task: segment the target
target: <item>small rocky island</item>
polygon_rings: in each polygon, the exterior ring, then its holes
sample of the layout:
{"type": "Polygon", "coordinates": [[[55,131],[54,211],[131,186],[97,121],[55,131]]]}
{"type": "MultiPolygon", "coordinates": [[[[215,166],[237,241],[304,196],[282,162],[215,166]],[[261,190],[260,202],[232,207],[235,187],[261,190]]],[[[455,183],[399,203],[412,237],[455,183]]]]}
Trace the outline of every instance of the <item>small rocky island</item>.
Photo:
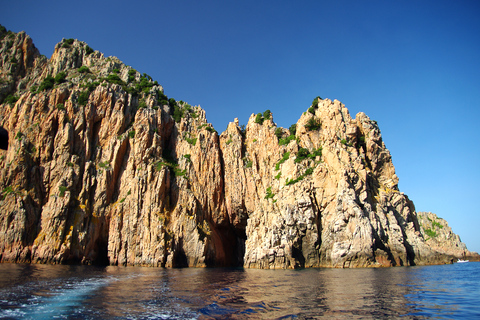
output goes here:
{"type": "Polygon", "coordinates": [[[277,126],[269,110],[251,116],[246,127],[234,120],[221,135],[208,123],[203,109],[167,96],[160,84],[114,57],[106,57],[83,42],[73,39],[64,39],[57,44],[51,59],[41,55],[25,32],[13,33],[0,26],[0,123],[9,133],[9,149],[0,153],[0,257],[2,262],[103,264],[168,267],[242,266],[246,268],[359,267],[384,267],[451,263],[459,258],[478,259],[478,254],[469,251],[443,220],[430,213],[417,213],[413,203],[398,187],[398,178],[377,124],[362,112],[353,118],[341,102],[317,97],[288,129],[277,126]]]}

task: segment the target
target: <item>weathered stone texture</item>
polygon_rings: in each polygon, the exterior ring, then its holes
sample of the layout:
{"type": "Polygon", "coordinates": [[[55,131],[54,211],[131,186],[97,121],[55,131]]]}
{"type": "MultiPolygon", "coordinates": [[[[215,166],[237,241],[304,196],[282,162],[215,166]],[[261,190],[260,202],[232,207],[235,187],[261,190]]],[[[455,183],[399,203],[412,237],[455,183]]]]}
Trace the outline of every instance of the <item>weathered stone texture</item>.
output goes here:
{"type": "Polygon", "coordinates": [[[204,110],[166,97],[160,85],[112,57],[107,58],[77,40],[61,40],[49,61],[38,53],[29,37],[22,33],[2,34],[0,70],[0,122],[10,133],[10,147],[0,157],[0,261],[54,263],[106,263],[115,265],[182,266],[241,266],[258,268],[333,267],[364,267],[443,263],[470,253],[446,225],[435,239],[427,238],[425,231],[434,216],[417,215],[413,204],[398,188],[398,181],[389,151],[385,147],[377,124],[361,112],[353,119],[340,101],[319,100],[297,122],[295,135],[285,143],[291,134],[287,129],[278,129],[272,118],[257,122],[254,114],[243,129],[235,119],[220,136],[207,121],[204,110]],[[66,79],[39,91],[48,75],[54,76],[65,72],[66,79]],[[17,102],[6,102],[7,95],[18,96],[17,102]]]}

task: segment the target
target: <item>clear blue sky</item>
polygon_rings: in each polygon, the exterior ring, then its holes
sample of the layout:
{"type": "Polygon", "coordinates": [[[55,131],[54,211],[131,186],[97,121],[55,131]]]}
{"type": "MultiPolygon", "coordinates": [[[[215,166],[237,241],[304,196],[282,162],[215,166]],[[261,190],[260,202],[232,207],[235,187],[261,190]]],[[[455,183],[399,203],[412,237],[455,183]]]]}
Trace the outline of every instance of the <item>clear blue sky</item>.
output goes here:
{"type": "Polygon", "coordinates": [[[42,54],[50,58],[55,44],[63,38],[78,38],[108,56],[113,55],[142,73],[146,73],[163,85],[167,96],[203,107],[217,131],[222,132],[236,116],[245,125],[250,114],[270,109],[277,125],[285,127],[295,122],[317,96],[343,101],[353,117],[361,110],[378,122],[400,179],[400,189],[414,201],[417,211],[431,211],[445,219],[471,250],[480,252],[480,152],[478,148],[480,101],[480,2],[472,0],[396,1],[355,0],[349,1],[134,1],[16,1],[3,1],[0,13],[0,24],[15,32],[27,31],[42,54]]]}

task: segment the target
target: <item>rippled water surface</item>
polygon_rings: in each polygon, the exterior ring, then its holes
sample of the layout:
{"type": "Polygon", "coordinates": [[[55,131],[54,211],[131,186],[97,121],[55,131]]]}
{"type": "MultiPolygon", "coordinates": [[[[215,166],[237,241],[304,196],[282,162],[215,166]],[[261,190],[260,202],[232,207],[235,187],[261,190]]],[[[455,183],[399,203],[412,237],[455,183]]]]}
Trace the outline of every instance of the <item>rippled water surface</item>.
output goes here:
{"type": "Polygon", "coordinates": [[[313,319],[322,317],[334,319],[380,319],[384,318],[421,319],[425,318],[470,319],[480,318],[480,263],[469,263],[423,267],[403,267],[379,269],[317,269],[295,270],[219,269],[171,269],[128,267],[110,267],[31,265],[0,264],[0,319],[243,319],[313,319]]]}

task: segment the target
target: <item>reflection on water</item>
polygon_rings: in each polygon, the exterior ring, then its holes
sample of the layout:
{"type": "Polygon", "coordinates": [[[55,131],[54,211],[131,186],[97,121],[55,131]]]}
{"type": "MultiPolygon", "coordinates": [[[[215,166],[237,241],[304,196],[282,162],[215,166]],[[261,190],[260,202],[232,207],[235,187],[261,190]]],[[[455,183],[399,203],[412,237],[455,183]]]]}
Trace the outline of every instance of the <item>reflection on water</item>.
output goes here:
{"type": "Polygon", "coordinates": [[[294,270],[218,269],[170,269],[127,267],[111,267],[24,265],[0,264],[0,318],[48,319],[55,317],[74,319],[305,319],[322,317],[340,319],[384,319],[401,316],[406,319],[437,318],[480,318],[479,262],[470,264],[423,267],[405,267],[378,269],[316,269],[294,270]]]}

